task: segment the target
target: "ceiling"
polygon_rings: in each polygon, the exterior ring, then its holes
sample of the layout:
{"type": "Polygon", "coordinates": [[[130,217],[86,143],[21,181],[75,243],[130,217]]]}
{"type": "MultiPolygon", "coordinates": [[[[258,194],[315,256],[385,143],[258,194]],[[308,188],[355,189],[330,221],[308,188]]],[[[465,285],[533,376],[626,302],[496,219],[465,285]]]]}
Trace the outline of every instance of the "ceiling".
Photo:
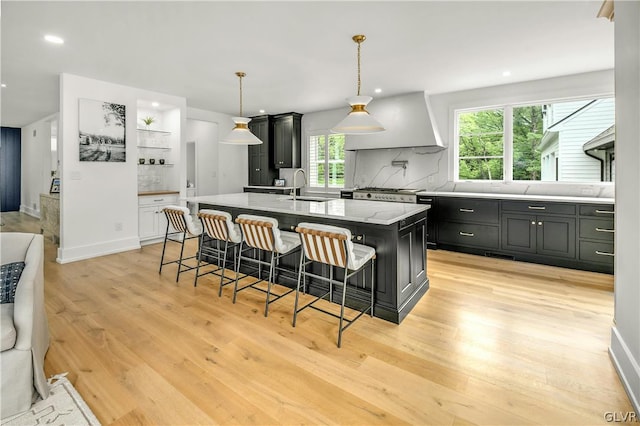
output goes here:
{"type": "Polygon", "coordinates": [[[596,16],[602,1],[406,1],[295,1],[275,2],[217,1],[63,2],[1,1],[1,81],[6,84],[1,93],[1,125],[20,128],[59,110],[59,74],[64,72],[187,98],[187,106],[236,115],[239,109],[237,70],[248,73],[243,81],[244,115],[295,111],[304,113],[346,106],[345,98],[356,94],[356,45],[350,38],[357,33],[365,34],[368,40],[362,44],[362,93],[379,97],[424,90],[431,94],[614,68],[613,23],[596,16]],[[64,45],[53,45],[43,40],[44,34],[55,34],[65,39],[64,45]],[[377,96],[372,91],[378,87],[384,90],[377,96]],[[501,75],[508,69],[512,73],[508,78],[501,75]]]}

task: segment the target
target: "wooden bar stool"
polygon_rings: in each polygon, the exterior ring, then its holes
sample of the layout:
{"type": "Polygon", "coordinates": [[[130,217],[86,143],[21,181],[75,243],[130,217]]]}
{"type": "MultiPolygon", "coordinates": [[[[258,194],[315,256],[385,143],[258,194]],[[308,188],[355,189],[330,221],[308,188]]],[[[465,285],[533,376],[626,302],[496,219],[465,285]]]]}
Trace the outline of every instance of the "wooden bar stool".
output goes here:
{"type": "MultiPolygon", "coordinates": [[[[351,233],[348,229],[334,226],[312,223],[300,223],[296,228],[301,240],[303,248],[300,258],[300,263],[292,325],[295,327],[298,313],[309,307],[340,319],[338,334],[337,346],[341,348],[342,333],[358,319],[368,311],[373,317],[375,288],[375,264],[376,252],[373,247],[351,242],[351,233]],[[357,316],[352,319],[344,319],[344,312],[347,289],[347,279],[364,270],[368,262],[371,262],[372,279],[370,293],[370,305],[362,309],[357,316]],[[329,290],[298,310],[300,284],[308,276],[329,283],[329,290]],[[316,302],[329,296],[329,301],[332,303],[333,283],[342,285],[341,307],[339,316],[331,312],[316,306],[316,302]],[[314,262],[329,265],[329,278],[307,272],[305,267],[314,262]],[[333,267],[343,268],[344,272],[344,277],[342,281],[333,280],[333,267]],[[343,326],[344,321],[348,323],[343,326]]],[[[363,287],[367,286],[365,281],[363,287]]]]}
{"type": "Polygon", "coordinates": [[[241,214],[235,219],[241,228],[243,239],[240,245],[240,251],[238,255],[238,260],[236,268],[236,276],[234,290],[233,303],[235,303],[237,292],[249,288],[253,288],[266,293],[265,311],[263,315],[268,316],[268,311],[269,305],[290,293],[294,291],[294,288],[272,299],[271,290],[275,269],[280,258],[291,253],[301,245],[300,240],[296,233],[278,230],[278,221],[270,217],[241,214]],[[264,280],[260,278],[252,283],[238,289],[238,280],[240,265],[242,260],[249,261],[262,265],[269,265],[269,275],[267,283],[267,290],[255,286],[264,280]],[[243,256],[243,252],[242,248],[243,244],[262,252],[271,253],[270,262],[265,262],[261,260],[243,256]]]}
{"type": "Polygon", "coordinates": [[[167,223],[160,265],[159,273],[161,273],[164,265],[174,263],[178,263],[178,269],[176,277],[176,282],[178,281],[180,273],[188,271],[196,268],[196,266],[191,266],[184,264],[184,260],[195,259],[196,255],[184,258],[184,246],[186,241],[194,238],[198,238],[201,233],[201,229],[193,221],[187,208],[179,206],[171,205],[164,208],[163,211],[167,219],[167,223]],[[164,262],[164,259],[167,241],[172,241],[181,244],[180,259],[164,262]]]}
{"type": "Polygon", "coordinates": [[[193,287],[197,286],[198,277],[209,274],[220,275],[219,297],[221,296],[223,286],[229,284],[235,280],[225,276],[224,273],[228,262],[227,255],[229,247],[233,247],[233,263],[235,272],[237,252],[237,247],[242,242],[242,237],[239,225],[233,223],[231,214],[224,211],[203,209],[198,212],[198,216],[201,222],[203,230],[200,236],[200,241],[198,253],[198,263],[193,287]],[[215,257],[217,261],[218,269],[200,273],[200,268],[203,255],[215,257]],[[224,249],[219,248],[222,242],[224,242],[224,249]],[[215,242],[216,246],[204,244],[215,242]]]}

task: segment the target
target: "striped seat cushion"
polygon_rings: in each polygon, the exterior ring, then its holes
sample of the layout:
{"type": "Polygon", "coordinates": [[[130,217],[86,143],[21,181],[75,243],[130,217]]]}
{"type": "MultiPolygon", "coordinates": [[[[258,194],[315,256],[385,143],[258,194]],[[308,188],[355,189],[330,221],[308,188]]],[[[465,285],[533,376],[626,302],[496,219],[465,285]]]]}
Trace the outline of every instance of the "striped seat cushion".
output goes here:
{"type": "Polygon", "coordinates": [[[185,207],[173,205],[168,205],[163,210],[172,228],[178,232],[186,232],[194,236],[200,235],[202,231],[199,224],[194,223],[189,210],[185,207]]]}
{"type": "Polygon", "coordinates": [[[310,259],[320,262],[344,268],[346,264],[350,270],[358,270],[375,255],[375,249],[365,245],[353,243],[351,240],[351,233],[349,229],[329,225],[303,222],[295,229],[300,233],[305,254],[310,259]]]}
{"type": "Polygon", "coordinates": [[[270,217],[245,214],[240,214],[236,220],[239,223],[242,230],[243,239],[249,246],[269,251],[274,251],[281,254],[287,253],[294,249],[300,245],[300,241],[295,233],[279,230],[277,220],[270,217]]]}
{"type": "Polygon", "coordinates": [[[198,216],[200,219],[204,230],[211,238],[223,241],[229,241],[234,243],[238,243],[241,241],[242,237],[239,225],[233,223],[231,214],[224,211],[208,209],[203,209],[199,211],[198,216]]]}

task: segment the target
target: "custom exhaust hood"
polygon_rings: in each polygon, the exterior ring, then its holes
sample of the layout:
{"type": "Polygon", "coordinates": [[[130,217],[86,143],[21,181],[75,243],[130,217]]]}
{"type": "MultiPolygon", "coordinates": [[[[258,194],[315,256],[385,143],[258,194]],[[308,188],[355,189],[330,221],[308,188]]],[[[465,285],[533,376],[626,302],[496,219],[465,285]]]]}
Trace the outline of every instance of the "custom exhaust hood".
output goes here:
{"type": "Polygon", "coordinates": [[[346,135],[345,150],[356,150],[390,148],[419,147],[433,147],[435,151],[445,148],[440,136],[430,103],[428,95],[424,92],[412,93],[373,100],[367,107],[370,113],[378,119],[386,129],[386,132],[358,135],[346,135]]]}

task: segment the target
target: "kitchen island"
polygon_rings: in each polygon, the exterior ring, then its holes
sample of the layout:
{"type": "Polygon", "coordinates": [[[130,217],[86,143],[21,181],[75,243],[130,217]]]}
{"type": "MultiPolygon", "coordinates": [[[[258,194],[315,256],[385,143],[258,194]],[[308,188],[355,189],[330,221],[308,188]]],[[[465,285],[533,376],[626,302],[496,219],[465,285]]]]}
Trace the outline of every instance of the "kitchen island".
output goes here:
{"type": "MultiPolygon", "coordinates": [[[[426,228],[428,205],[341,199],[294,200],[289,196],[252,193],[238,193],[211,196],[189,197],[186,201],[199,203],[199,209],[211,208],[228,211],[234,218],[243,213],[269,216],[278,219],[280,229],[292,231],[299,222],[317,222],[351,229],[354,242],[375,247],[377,255],[376,268],[375,316],[396,323],[401,322],[430,287],[426,271],[426,228]]],[[[347,305],[356,308],[368,303],[372,272],[366,267],[364,274],[358,274],[349,281],[357,287],[352,298],[350,292],[347,298],[347,305]]],[[[299,261],[299,253],[281,259],[283,269],[276,280],[279,284],[294,287],[297,281],[296,269],[299,261]]],[[[320,280],[309,280],[307,284],[311,294],[323,294],[328,285],[320,280]]],[[[328,265],[313,264],[313,273],[328,275],[328,265]]],[[[336,290],[335,300],[340,300],[341,292],[336,290]]],[[[341,274],[336,271],[335,279],[341,279],[341,274]]],[[[245,270],[241,272],[255,272],[245,270]]]]}

